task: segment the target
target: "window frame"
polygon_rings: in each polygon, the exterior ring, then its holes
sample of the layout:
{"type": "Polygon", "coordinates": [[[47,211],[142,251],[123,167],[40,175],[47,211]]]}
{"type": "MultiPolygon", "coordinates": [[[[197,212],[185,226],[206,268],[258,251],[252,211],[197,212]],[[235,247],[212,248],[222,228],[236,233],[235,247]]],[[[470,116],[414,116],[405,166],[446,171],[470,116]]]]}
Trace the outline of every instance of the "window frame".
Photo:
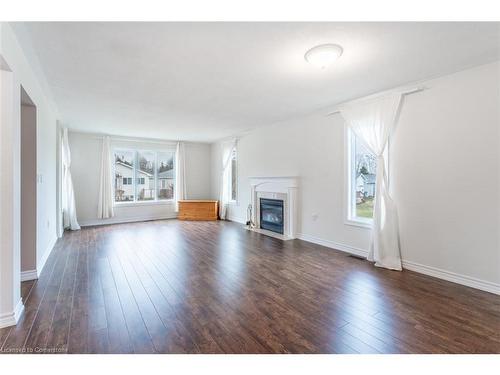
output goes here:
{"type": "Polygon", "coordinates": [[[175,199],[175,193],[177,188],[176,169],[176,149],[162,149],[153,151],[155,154],[155,201],[157,204],[174,203],[175,199]],[[158,153],[173,153],[173,171],[174,189],[174,193],[171,199],[158,199],[159,190],[161,189],[158,185],[158,153]]]}
{"type": "Polygon", "coordinates": [[[153,150],[147,150],[138,149],[134,150],[135,154],[135,159],[134,178],[133,178],[135,193],[134,199],[133,203],[156,202],[157,200],[157,185],[156,187],[157,179],[157,151],[153,150]],[[148,199],[138,200],[139,190],[139,186],[141,185],[140,180],[144,178],[144,184],[149,183],[149,179],[145,177],[139,177],[141,170],[137,167],[139,163],[139,154],[147,154],[149,153],[154,155],[153,177],[154,193],[154,199],[148,199]]]}
{"type": "MultiPolygon", "coordinates": [[[[344,212],[344,220],[345,224],[364,228],[371,229],[373,225],[373,219],[368,218],[358,217],[355,214],[355,200],[356,178],[353,166],[353,161],[355,161],[355,142],[356,136],[347,124],[344,126],[345,132],[345,180],[345,189],[344,212]]],[[[389,146],[389,140],[387,146],[384,151],[386,172],[389,177],[389,156],[388,152],[389,146]]]]}
{"type": "Polygon", "coordinates": [[[112,164],[113,182],[114,184],[116,173],[116,163],[115,156],[117,152],[132,152],[134,161],[132,171],[132,186],[134,194],[134,199],[131,201],[116,201],[116,194],[115,196],[116,189],[113,184],[113,205],[119,207],[150,205],[171,205],[174,203],[175,189],[177,189],[176,170],[176,160],[175,149],[148,149],[124,147],[112,147],[112,164]],[[137,191],[138,187],[137,168],[139,153],[154,153],[154,200],[137,200],[138,193],[137,191]],[[158,199],[158,153],[173,153],[173,165],[174,187],[174,196],[170,199],[158,199]]]}
{"type": "Polygon", "coordinates": [[[121,147],[117,147],[112,149],[112,156],[111,160],[112,164],[113,188],[112,190],[113,194],[113,205],[129,205],[135,203],[136,196],[135,183],[134,181],[135,179],[136,157],[135,150],[121,147]],[[123,185],[131,185],[133,188],[133,201],[116,201],[116,156],[117,152],[122,152],[126,153],[131,152],[133,153],[132,178],[132,184],[128,184],[129,177],[121,177],[123,185]],[[127,183],[122,180],[126,179],[127,183]]]}
{"type": "Polygon", "coordinates": [[[231,154],[231,156],[228,177],[229,179],[228,184],[229,192],[228,190],[229,198],[229,203],[234,205],[238,205],[239,197],[238,171],[238,146],[236,145],[232,151],[234,151],[235,156],[234,161],[235,159],[235,171],[236,179],[235,177],[236,185],[236,190],[235,188],[236,195],[235,199],[232,199],[232,191],[233,187],[232,180],[233,175],[232,166],[232,161],[233,159],[231,154]]]}

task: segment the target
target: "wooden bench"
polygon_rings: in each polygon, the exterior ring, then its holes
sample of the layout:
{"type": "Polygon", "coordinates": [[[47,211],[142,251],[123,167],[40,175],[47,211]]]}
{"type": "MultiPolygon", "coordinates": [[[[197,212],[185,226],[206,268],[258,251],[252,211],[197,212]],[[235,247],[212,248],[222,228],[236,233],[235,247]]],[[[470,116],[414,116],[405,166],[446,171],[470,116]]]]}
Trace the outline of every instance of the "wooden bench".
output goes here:
{"type": "Polygon", "coordinates": [[[218,220],[218,200],[179,200],[179,207],[178,220],[218,220]]]}

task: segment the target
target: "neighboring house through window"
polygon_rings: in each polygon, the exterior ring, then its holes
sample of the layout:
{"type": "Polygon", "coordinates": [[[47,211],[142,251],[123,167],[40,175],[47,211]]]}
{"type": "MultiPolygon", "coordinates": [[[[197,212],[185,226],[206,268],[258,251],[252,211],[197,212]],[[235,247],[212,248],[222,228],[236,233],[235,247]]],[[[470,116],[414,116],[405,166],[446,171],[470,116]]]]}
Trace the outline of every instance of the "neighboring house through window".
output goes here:
{"type": "Polygon", "coordinates": [[[157,172],[158,200],[170,200],[174,198],[174,180],[175,176],[174,171],[174,151],[170,152],[157,152],[157,172]]]}
{"type": "Polygon", "coordinates": [[[348,128],[347,141],[348,179],[348,199],[347,221],[364,225],[371,225],[373,214],[373,206],[375,195],[375,191],[377,163],[377,158],[355,134],[348,128]]]}
{"type": "Polygon", "coordinates": [[[156,201],[169,200],[173,199],[175,183],[174,180],[174,151],[152,151],[120,150],[116,149],[114,153],[114,199],[116,203],[127,202],[156,201]]]}

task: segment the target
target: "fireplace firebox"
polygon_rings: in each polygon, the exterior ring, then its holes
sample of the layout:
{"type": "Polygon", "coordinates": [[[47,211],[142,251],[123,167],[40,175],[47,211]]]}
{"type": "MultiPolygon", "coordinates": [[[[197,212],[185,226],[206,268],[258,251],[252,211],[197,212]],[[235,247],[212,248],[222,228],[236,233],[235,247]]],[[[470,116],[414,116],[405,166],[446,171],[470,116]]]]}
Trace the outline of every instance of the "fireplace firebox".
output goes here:
{"type": "Polygon", "coordinates": [[[284,232],[284,200],[260,198],[260,228],[271,231],[276,233],[283,234],[284,232]]]}

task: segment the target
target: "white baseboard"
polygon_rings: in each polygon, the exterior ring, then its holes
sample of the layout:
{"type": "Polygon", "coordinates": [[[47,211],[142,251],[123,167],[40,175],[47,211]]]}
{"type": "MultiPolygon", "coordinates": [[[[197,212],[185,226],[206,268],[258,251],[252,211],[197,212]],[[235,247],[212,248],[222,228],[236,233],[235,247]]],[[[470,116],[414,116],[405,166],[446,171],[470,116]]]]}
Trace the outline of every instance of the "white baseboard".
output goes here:
{"type": "Polygon", "coordinates": [[[327,247],[331,248],[348,253],[366,258],[368,255],[368,251],[363,249],[358,248],[348,245],[328,240],[326,240],[312,236],[301,233],[299,233],[297,238],[305,241],[310,242],[327,247]]]}
{"type": "Polygon", "coordinates": [[[51,253],[58,239],[56,235],[51,239],[41,259],[40,260],[39,264],[37,264],[37,268],[36,270],[37,274],[37,278],[39,277],[45,265],[47,260],[51,253]]]}
{"type": "MultiPolygon", "coordinates": [[[[409,270],[448,281],[488,292],[500,295],[500,284],[487,281],[441,269],[412,262],[403,260],[403,268],[409,270]]],[[[298,238],[302,240],[338,250],[367,258],[368,251],[366,250],[335,242],[299,233],[298,238]]]]}
{"type": "Polygon", "coordinates": [[[437,278],[485,291],[499,295],[500,295],[500,284],[495,283],[456,273],[438,268],[403,260],[403,268],[437,278]]]}
{"type": "Polygon", "coordinates": [[[0,328],[16,325],[24,310],[24,305],[22,301],[22,299],[20,299],[16,305],[13,312],[1,314],[0,317],[0,328]]]}
{"type": "Polygon", "coordinates": [[[227,220],[234,222],[235,222],[246,225],[246,220],[244,218],[236,216],[230,215],[228,215],[227,220]]]}
{"type": "Polygon", "coordinates": [[[24,305],[21,297],[16,305],[14,312],[14,317],[16,324],[24,311],[24,305]]]}
{"type": "Polygon", "coordinates": [[[16,325],[15,315],[14,312],[10,312],[12,313],[8,313],[0,314],[0,329],[2,328],[11,326],[16,325]]]}
{"type": "Polygon", "coordinates": [[[34,280],[38,278],[38,274],[36,269],[34,270],[22,271],[21,274],[21,282],[26,281],[34,280]]]}
{"type": "Polygon", "coordinates": [[[116,217],[108,219],[97,219],[81,220],[79,223],[81,227],[92,226],[108,225],[113,224],[127,223],[136,222],[156,220],[160,220],[173,219],[177,218],[177,214],[170,214],[166,215],[146,216],[128,217],[124,218],[116,217]]]}

